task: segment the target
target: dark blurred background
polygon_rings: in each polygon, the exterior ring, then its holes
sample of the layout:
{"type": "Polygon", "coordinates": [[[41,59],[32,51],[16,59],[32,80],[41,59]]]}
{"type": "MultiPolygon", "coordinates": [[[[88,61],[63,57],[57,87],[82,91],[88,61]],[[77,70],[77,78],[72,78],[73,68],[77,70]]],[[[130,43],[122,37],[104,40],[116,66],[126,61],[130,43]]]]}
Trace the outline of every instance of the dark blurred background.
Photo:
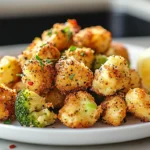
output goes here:
{"type": "Polygon", "coordinates": [[[11,7],[11,3],[7,3],[3,0],[0,0],[0,45],[5,45],[25,43],[30,43],[34,37],[40,36],[43,30],[51,28],[52,25],[57,22],[65,22],[68,18],[72,19],[73,18],[77,19],[78,23],[80,24],[82,28],[97,25],[101,25],[112,32],[113,37],[129,37],[146,36],[150,35],[150,24],[149,17],[150,9],[147,8],[148,7],[150,8],[150,1],[143,0],[135,1],[134,2],[126,0],[126,2],[123,0],[118,1],[112,0],[101,0],[94,0],[92,3],[87,0],[81,2],[77,0],[76,3],[71,3],[71,1],[63,0],[60,1],[48,0],[39,3],[36,9],[36,1],[29,2],[30,8],[26,0],[26,5],[21,1],[20,5],[18,5],[19,1],[18,0],[14,0],[13,6],[13,10],[11,7]],[[41,3],[41,9],[39,8],[41,3]],[[24,8],[23,10],[20,8],[24,8]]]}

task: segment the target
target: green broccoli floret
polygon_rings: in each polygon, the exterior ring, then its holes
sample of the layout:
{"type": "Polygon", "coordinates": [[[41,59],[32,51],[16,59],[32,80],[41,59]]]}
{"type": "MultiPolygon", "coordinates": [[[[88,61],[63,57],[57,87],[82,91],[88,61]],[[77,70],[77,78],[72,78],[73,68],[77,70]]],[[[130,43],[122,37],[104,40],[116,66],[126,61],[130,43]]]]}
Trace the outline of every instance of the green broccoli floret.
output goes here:
{"type": "Polygon", "coordinates": [[[47,105],[44,98],[40,96],[32,91],[30,91],[27,89],[23,90],[22,90],[18,93],[16,102],[15,103],[15,114],[18,121],[22,126],[39,127],[44,127],[54,123],[57,117],[55,113],[51,112],[47,107],[47,105]]]}
{"type": "Polygon", "coordinates": [[[99,54],[98,53],[95,57],[94,65],[93,66],[93,70],[99,69],[103,63],[104,64],[107,60],[107,56],[99,54]]]}

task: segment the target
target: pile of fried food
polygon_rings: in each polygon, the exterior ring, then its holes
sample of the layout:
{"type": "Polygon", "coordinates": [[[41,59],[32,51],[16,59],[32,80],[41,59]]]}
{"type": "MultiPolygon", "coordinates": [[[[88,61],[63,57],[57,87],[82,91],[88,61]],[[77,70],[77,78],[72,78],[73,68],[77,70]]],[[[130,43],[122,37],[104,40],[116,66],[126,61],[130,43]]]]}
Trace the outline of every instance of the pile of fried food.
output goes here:
{"type": "Polygon", "coordinates": [[[35,38],[32,42],[17,58],[12,56],[4,56],[0,61],[0,120],[15,119],[23,126],[38,127],[45,127],[54,123],[58,119],[65,125],[72,128],[85,128],[93,126],[99,119],[104,123],[109,124],[114,126],[118,126],[122,124],[128,112],[139,118],[143,121],[150,121],[150,96],[141,88],[141,80],[137,72],[129,67],[130,60],[129,59],[127,50],[121,43],[113,43],[112,40],[111,33],[102,27],[98,26],[89,27],[81,30],[76,20],[72,19],[68,19],[66,23],[57,23],[53,25],[53,27],[43,32],[40,38],[35,38]]]}

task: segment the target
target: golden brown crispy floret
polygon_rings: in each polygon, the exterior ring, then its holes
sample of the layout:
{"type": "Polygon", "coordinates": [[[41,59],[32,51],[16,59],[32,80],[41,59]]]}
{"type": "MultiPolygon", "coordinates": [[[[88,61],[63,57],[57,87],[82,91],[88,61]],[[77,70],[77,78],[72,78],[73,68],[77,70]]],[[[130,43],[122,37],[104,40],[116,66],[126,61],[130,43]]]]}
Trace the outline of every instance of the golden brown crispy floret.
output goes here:
{"type": "Polygon", "coordinates": [[[98,94],[107,96],[108,95],[112,95],[116,93],[117,91],[128,87],[130,80],[130,72],[127,61],[123,57],[119,56],[110,56],[106,62],[98,69],[95,71],[94,78],[92,85],[92,90],[98,94]]]}
{"type": "Polygon", "coordinates": [[[56,108],[61,108],[64,104],[64,102],[65,96],[60,93],[56,87],[51,90],[50,91],[46,96],[45,98],[47,103],[48,102],[52,103],[53,107],[56,108]]]}
{"type": "Polygon", "coordinates": [[[117,95],[118,96],[110,96],[106,97],[106,98],[101,104],[102,109],[103,111],[102,116],[102,120],[103,122],[114,126],[118,126],[121,125],[121,124],[126,116],[126,111],[127,107],[125,101],[121,98],[123,97],[121,97],[117,95]]]}
{"type": "Polygon", "coordinates": [[[27,61],[26,62],[23,68],[23,74],[22,81],[25,85],[26,88],[32,91],[33,91],[38,94],[41,95],[47,94],[52,87],[53,86],[53,82],[55,74],[54,66],[51,64],[49,64],[41,59],[37,59],[33,58],[31,60],[27,61]]]}
{"type": "Polygon", "coordinates": [[[92,68],[92,66],[94,59],[94,51],[92,49],[88,48],[80,48],[73,46],[71,46],[66,52],[65,50],[65,54],[67,57],[68,58],[72,56],[77,60],[77,61],[82,62],[89,68],[92,68]]]}
{"type": "Polygon", "coordinates": [[[7,87],[3,84],[0,84],[0,120],[7,120],[8,118],[13,119],[14,119],[14,113],[15,115],[14,109],[14,105],[16,98],[16,91],[11,89],[7,87]]]}
{"type": "Polygon", "coordinates": [[[36,47],[39,46],[42,42],[40,38],[36,37],[32,42],[22,53],[22,55],[21,53],[18,57],[18,59],[20,63],[21,67],[23,67],[23,66],[26,61],[27,60],[31,59],[33,55],[34,52],[35,54],[36,47]]]}
{"type": "Polygon", "coordinates": [[[33,52],[28,50],[26,50],[22,52],[23,53],[19,55],[18,58],[19,62],[21,66],[22,69],[26,61],[32,58],[33,52]]]}
{"type": "Polygon", "coordinates": [[[118,55],[124,57],[129,63],[130,61],[127,48],[125,47],[124,46],[124,45],[120,43],[112,42],[109,49],[108,50],[105,54],[107,56],[118,55]]]}
{"type": "Polygon", "coordinates": [[[141,80],[137,71],[133,69],[130,70],[131,75],[130,86],[130,88],[137,88],[141,86],[141,80]]]}
{"type": "Polygon", "coordinates": [[[13,90],[14,89],[18,92],[21,90],[25,89],[25,84],[22,83],[22,81],[18,81],[20,82],[16,82],[13,86],[13,90]]]}
{"type": "Polygon", "coordinates": [[[59,111],[58,117],[61,121],[64,124],[69,127],[74,128],[85,128],[93,126],[94,124],[99,118],[102,111],[101,106],[97,106],[95,102],[94,103],[94,98],[88,93],[84,91],[77,91],[79,92],[72,93],[68,95],[67,96],[65,100],[65,104],[59,111]]]}
{"type": "Polygon", "coordinates": [[[82,63],[79,62],[72,57],[69,58],[65,60],[59,60],[57,64],[56,65],[57,76],[56,77],[56,81],[55,86],[56,84],[57,89],[63,93],[68,93],[72,91],[74,91],[81,90],[81,89],[85,90],[89,87],[91,86],[93,78],[93,74],[91,70],[82,63]]]}
{"type": "Polygon", "coordinates": [[[22,72],[21,69],[20,65],[18,61],[15,57],[11,56],[4,56],[0,61],[0,83],[2,83],[10,87],[21,78],[16,75],[19,74],[22,72]]]}
{"type": "Polygon", "coordinates": [[[69,20],[65,23],[58,23],[54,24],[52,28],[43,32],[42,36],[42,40],[45,41],[47,41],[54,45],[59,50],[61,51],[65,49],[68,49],[73,42],[73,35],[79,31],[80,29],[80,28],[76,21],[74,20],[69,20]]]}
{"type": "Polygon", "coordinates": [[[34,49],[36,48],[34,47],[36,47],[42,43],[42,42],[41,38],[37,37],[35,37],[31,44],[25,49],[31,51],[34,49]]]}
{"type": "Polygon", "coordinates": [[[141,119],[141,121],[148,122],[150,121],[150,95],[146,93],[143,89],[137,88],[133,88],[135,89],[130,89],[128,93],[126,94],[126,98],[127,108],[128,112],[132,113],[135,116],[141,119]]]}
{"type": "Polygon", "coordinates": [[[105,53],[108,49],[110,47],[111,39],[112,41],[111,33],[102,27],[100,26],[92,26],[94,27],[89,27],[79,31],[79,33],[75,34],[74,38],[73,36],[74,45],[78,46],[79,47],[88,47],[93,49],[97,53],[105,53]]]}
{"type": "Polygon", "coordinates": [[[35,53],[33,53],[33,57],[36,57],[37,54],[41,59],[51,59],[58,60],[60,58],[60,54],[59,50],[50,43],[46,43],[42,42],[37,48],[35,51],[35,53]]]}
{"type": "Polygon", "coordinates": [[[50,43],[41,41],[41,42],[37,44],[37,45],[32,48],[34,49],[28,49],[24,51],[23,52],[20,56],[19,54],[19,60],[22,67],[23,69],[23,66],[28,59],[29,61],[32,57],[36,57],[37,54],[41,59],[52,59],[56,61],[57,60],[60,58],[60,54],[59,50],[50,43]]]}
{"type": "Polygon", "coordinates": [[[123,89],[122,92],[127,93],[130,89],[131,87],[131,89],[136,88],[142,87],[141,86],[141,78],[139,76],[138,72],[134,69],[130,69],[130,73],[131,79],[129,84],[127,88],[123,89]]]}

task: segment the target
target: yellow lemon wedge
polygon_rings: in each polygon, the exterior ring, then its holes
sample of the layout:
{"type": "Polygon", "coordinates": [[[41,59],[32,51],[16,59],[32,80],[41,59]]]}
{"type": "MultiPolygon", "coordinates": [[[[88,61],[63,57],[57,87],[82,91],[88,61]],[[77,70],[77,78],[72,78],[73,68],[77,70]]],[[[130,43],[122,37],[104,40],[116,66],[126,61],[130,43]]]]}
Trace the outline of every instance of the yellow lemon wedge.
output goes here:
{"type": "Polygon", "coordinates": [[[148,91],[150,92],[150,48],[149,48],[141,54],[138,60],[137,65],[137,70],[142,80],[142,84],[143,88],[144,88],[148,91]]]}

